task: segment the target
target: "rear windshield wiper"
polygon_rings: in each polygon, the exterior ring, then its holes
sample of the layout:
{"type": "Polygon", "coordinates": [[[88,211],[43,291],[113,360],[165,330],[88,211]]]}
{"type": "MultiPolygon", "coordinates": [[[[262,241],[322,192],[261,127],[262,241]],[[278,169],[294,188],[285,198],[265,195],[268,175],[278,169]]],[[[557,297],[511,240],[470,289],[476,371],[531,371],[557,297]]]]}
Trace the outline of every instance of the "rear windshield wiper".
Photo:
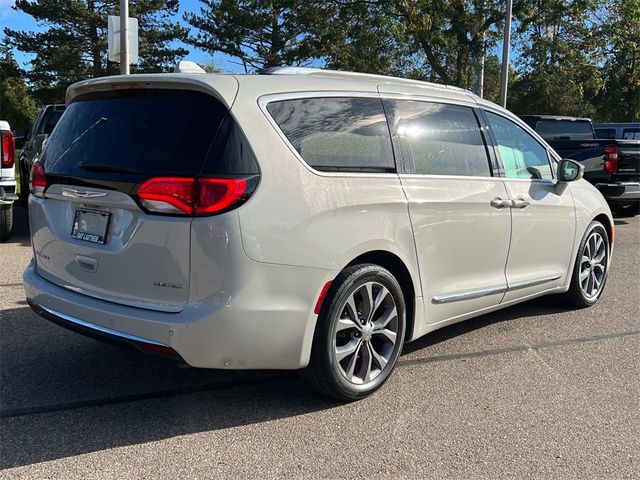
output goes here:
{"type": "Polygon", "coordinates": [[[100,172],[123,173],[128,173],[137,174],[141,173],[140,171],[123,167],[111,165],[89,164],[84,162],[80,162],[79,167],[85,170],[89,171],[100,172]]]}

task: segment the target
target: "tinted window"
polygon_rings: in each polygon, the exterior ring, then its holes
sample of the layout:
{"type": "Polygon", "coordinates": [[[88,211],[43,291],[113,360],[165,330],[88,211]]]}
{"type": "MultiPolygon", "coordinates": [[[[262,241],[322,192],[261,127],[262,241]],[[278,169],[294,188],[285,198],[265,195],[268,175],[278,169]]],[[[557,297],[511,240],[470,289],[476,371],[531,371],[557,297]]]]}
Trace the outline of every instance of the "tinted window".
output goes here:
{"type": "Polygon", "coordinates": [[[293,146],[307,163],[318,170],[329,171],[395,171],[390,138],[382,104],[379,99],[367,98],[310,98],[273,102],[268,105],[267,109],[293,146]]]}
{"type": "Polygon", "coordinates": [[[202,174],[207,175],[217,174],[228,175],[257,174],[259,171],[256,159],[250,146],[242,131],[231,114],[227,114],[221,126],[206,160],[202,174]]]}
{"type": "Polygon", "coordinates": [[[616,137],[616,129],[596,128],[594,129],[596,137],[597,138],[615,139],[616,137]]]}
{"type": "Polygon", "coordinates": [[[419,174],[479,176],[491,176],[487,153],[476,116],[471,108],[459,106],[417,101],[388,100],[384,102],[388,113],[393,118],[394,136],[398,143],[403,159],[413,165],[413,172],[419,174]]]}
{"type": "Polygon", "coordinates": [[[45,116],[44,121],[41,128],[41,133],[45,134],[50,135],[61,117],[64,111],[63,109],[51,109],[45,116]]]}
{"type": "Polygon", "coordinates": [[[506,177],[511,178],[542,179],[552,179],[553,177],[546,149],[520,126],[501,116],[487,112],[488,120],[496,140],[500,156],[505,172],[506,177]]]}
{"type": "Polygon", "coordinates": [[[542,120],[537,122],[535,129],[543,138],[552,140],[573,139],[593,139],[594,135],[591,124],[585,121],[546,121],[542,120]]]}
{"type": "Polygon", "coordinates": [[[138,183],[153,175],[194,175],[199,173],[219,127],[227,112],[226,108],[212,96],[201,93],[172,90],[126,90],[122,91],[100,93],[82,97],[70,104],[48,141],[42,157],[47,174],[92,180],[107,179],[116,182],[138,183]]]}
{"type": "Polygon", "coordinates": [[[622,137],[623,139],[632,140],[640,140],[640,128],[625,128],[623,131],[622,137]]]}

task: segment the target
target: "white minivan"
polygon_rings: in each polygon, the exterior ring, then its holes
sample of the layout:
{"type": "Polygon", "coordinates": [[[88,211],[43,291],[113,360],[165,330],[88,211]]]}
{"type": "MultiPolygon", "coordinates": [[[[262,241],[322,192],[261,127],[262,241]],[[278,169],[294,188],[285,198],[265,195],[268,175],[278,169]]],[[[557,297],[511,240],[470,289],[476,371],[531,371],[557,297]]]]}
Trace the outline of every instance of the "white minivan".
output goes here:
{"type": "Polygon", "coordinates": [[[35,313],[73,330],[201,367],[224,369],[303,369],[305,379],[320,392],[344,400],[362,398],[378,389],[392,373],[403,345],[441,327],[545,294],[562,293],[578,308],[594,304],[604,291],[614,238],[614,224],[607,204],[595,188],[582,179],[582,165],[562,159],[530,128],[511,113],[462,89],[397,78],[313,69],[278,68],[261,75],[186,73],[118,76],[79,82],[68,89],[66,110],[31,173],[30,221],[34,258],[24,273],[26,296],[35,313]]]}

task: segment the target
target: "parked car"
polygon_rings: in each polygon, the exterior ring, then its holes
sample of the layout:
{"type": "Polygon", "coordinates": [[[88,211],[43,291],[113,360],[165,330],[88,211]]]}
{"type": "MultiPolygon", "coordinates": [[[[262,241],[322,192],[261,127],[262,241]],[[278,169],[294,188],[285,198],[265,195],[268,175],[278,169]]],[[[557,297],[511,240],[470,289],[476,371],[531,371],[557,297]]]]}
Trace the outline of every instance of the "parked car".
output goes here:
{"type": "Polygon", "coordinates": [[[44,144],[58,122],[65,109],[65,105],[45,105],[37,115],[31,128],[24,138],[24,144],[19,153],[18,166],[20,174],[20,191],[25,193],[20,195],[22,204],[27,205],[29,186],[29,176],[34,159],[41,153],[44,144]]]}
{"type": "Polygon", "coordinates": [[[201,367],[224,369],[302,369],[308,382],[321,393],[344,400],[363,398],[378,389],[392,373],[404,344],[444,326],[546,294],[564,294],[571,304],[585,308],[598,302],[605,285],[614,239],[614,223],[604,198],[582,176],[584,168],[578,161],[561,160],[541,137],[511,113],[462,89],[397,78],[313,69],[279,68],[262,75],[188,74],[183,73],[119,76],[79,82],[67,89],[67,109],[33,169],[29,205],[34,259],[23,274],[27,300],[36,313],[67,328],[201,367]]]}
{"type": "Polygon", "coordinates": [[[640,140],[640,123],[605,123],[601,124],[593,124],[594,131],[597,138],[618,139],[633,140],[640,140]]]}
{"type": "Polygon", "coordinates": [[[7,121],[0,120],[0,242],[4,242],[10,238],[13,222],[13,203],[18,198],[16,194],[15,165],[15,138],[7,121]]]}
{"type": "Polygon", "coordinates": [[[597,139],[589,118],[550,116],[521,116],[524,121],[538,132],[555,150],[561,157],[577,160],[585,166],[584,178],[596,186],[608,201],[612,210],[621,215],[637,215],[640,211],[640,140],[597,139]]]}

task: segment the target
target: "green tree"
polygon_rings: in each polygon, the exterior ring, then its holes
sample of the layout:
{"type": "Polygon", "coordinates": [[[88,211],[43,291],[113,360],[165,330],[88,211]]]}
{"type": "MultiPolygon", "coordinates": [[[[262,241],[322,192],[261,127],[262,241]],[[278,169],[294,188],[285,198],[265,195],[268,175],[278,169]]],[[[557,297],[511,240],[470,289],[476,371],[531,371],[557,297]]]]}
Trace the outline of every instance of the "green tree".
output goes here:
{"type": "Polygon", "coordinates": [[[23,78],[24,73],[20,68],[13,55],[11,47],[3,39],[0,43],[0,119],[7,120],[13,129],[20,128],[28,129],[37,112],[39,107],[36,101],[33,99],[23,78]]]}
{"type": "MultiPolygon", "coordinates": [[[[74,81],[118,73],[118,66],[107,60],[107,15],[118,15],[119,0],[16,0],[15,9],[30,15],[48,28],[42,32],[22,31],[5,27],[4,31],[12,45],[21,51],[35,55],[27,72],[27,79],[33,86],[36,96],[43,102],[50,103],[63,101],[65,88],[74,81]]],[[[185,49],[174,45],[172,41],[186,38],[187,30],[172,19],[178,10],[178,0],[130,0],[130,16],[138,18],[139,26],[139,63],[131,68],[135,72],[153,72],[166,71],[176,60],[188,53],[185,49]]]]}
{"type": "MultiPolygon", "coordinates": [[[[504,18],[504,9],[503,2],[494,2],[486,0],[389,0],[393,8],[393,13],[402,23],[411,37],[417,52],[421,53],[425,59],[425,70],[429,70],[429,79],[470,89],[475,82],[474,73],[483,49],[488,52],[500,35],[500,25],[504,18]]],[[[514,12],[520,8],[520,1],[514,2],[514,12]]]]}
{"type": "Polygon", "coordinates": [[[413,53],[412,39],[408,36],[403,24],[394,14],[388,2],[333,0],[333,7],[330,11],[333,15],[322,30],[325,36],[323,54],[323,59],[327,68],[378,74],[419,77],[423,76],[422,69],[417,66],[419,60],[413,53]]]}
{"type": "Polygon", "coordinates": [[[327,22],[323,20],[333,15],[332,5],[312,0],[201,0],[202,6],[199,13],[186,13],[183,18],[198,31],[188,38],[188,43],[211,54],[223,53],[237,59],[246,72],[263,70],[270,67],[285,65],[304,65],[319,57],[322,53],[324,36],[320,29],[327,22]]]}
{"type": "Polygon", "coordinates": [[[516,40],[520,46],[519,55],[520,59],[515,66],[520,76],[514,84],[508,100],[508,107],[517,113],[554,114],[581,116],[591,116],[596,109],[590,100],[602,87],[602,79],[597,52],[597,38],[593,15],[598,6],[598,2],[594,0],[534,0],[526,5],[520,12],[516,40]]]}
{"type": "Polygon", "coordinates": [[[616,122],[625,121],[640,121],[640,0],[613,0],[606,3],[604,10],[607,15],[602,21],[600,30],[605,60],[603,69],[604,87],[596,98],[597,106],[597,116],[599,120],[616,122]]]}

